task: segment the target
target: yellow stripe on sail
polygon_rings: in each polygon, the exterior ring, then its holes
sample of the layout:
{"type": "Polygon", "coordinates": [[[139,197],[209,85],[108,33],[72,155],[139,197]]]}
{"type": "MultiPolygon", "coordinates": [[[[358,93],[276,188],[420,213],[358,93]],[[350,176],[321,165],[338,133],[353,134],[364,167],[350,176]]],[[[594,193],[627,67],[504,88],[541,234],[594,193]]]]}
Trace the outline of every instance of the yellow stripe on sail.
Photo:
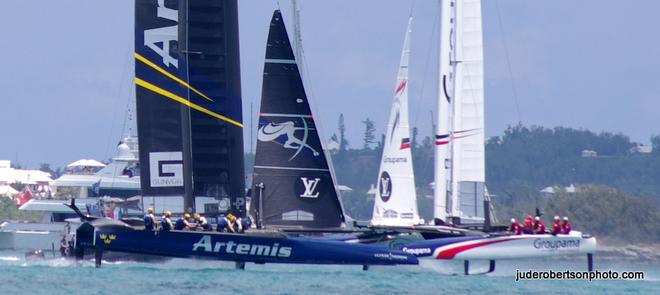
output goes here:
{"type": "Polygon", "coordinates": [[[144,57],[137,53],[134,53],[135,58],[140,61],[164,75],[173,80],[184,86],[201,96],[208,100],[213,102],[213,100],[206,95],[196,89],[184,81],[173,75],[167,71],[150,61],[144,57]]]}
{"type": "Polygon", "coordinates": [[[227,122],[242,128],[244,127],[241,123],[216,113],[198,105],[191,102],[175,94],[168,91],[148,82],[136,77],[135,79],[135,83],[140,86],[149,90],[178,102],[196,110],[211,116],[227,122]]]}

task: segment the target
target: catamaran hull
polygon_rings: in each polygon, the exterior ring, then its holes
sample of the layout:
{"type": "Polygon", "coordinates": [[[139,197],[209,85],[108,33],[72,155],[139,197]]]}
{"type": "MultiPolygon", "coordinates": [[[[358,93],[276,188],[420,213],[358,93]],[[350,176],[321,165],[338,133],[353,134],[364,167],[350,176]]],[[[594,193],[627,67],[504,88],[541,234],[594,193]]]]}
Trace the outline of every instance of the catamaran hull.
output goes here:
{"type": "Polygon", "coordinates": [[[117,225],[95,227],[89,224],[85,224],[78,230],[76,246],[85,249],[94,248],[97,254],[107,251],[154,255],[170,257],[193,258],[198,258],[242,262],[267,263],[324,264],[375,265],[419,264],[415,256],[401,251],[366,245],[354,245],[341,242],[308,238],[293,238],[280,233],[252,233],[238,234],[207,232],[173,231],[159,232],[135,230],[117,225]]]}
{"type": "Polygon", "coordinates": [[[403,247],[404,252],[414,254],[420,258],[440,260],[491,260],[537,258],[585,254],[593,254],[597,249],[597,243],[596,238],[578,232],[574,232],[569,235],[516,235],[493,237],[467,237],[429,240],[410,244],[403,247]]]}

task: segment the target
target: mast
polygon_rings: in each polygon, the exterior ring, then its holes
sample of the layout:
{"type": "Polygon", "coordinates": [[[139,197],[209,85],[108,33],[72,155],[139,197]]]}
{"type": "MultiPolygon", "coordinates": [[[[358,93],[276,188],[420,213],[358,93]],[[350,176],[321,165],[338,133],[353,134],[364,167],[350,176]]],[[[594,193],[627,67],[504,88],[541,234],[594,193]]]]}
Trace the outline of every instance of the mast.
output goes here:
{"type": "Polygon", "coordinates": [[[439,55],[439,80],[438,107],[435,128],[434,182],[434,217],[447,222],[447,217],[451,207],[451,202],[449,196],[451,185],[449,178],[450,169],[449,150],[451,140],[450,127],[450,109],[454,94],[453,45],[454,30],[453,13],[455,5],[455,0],[442,0],[440,10],[441,15],[439,55]]]}
{"type": "Polygon", "coordinates": [[[300,23],[300,11],[297,0],[292,0],[292,6],[294,22],[294,38],[295,57],[298,64],[298,68],[301,76],[303,76],[302,43],[300,23]]]}
{"type": "Polygon", "coordinates": [[[456,217],[460,217],[459,211],[459,198],[458,179],[460,179],[460,170],[461,164],[459,155],[462,151],[456,147],[457,132],[457,128],[460,111],[461,95],[456,91],[461,88],[463,82],[461,74],[462,69],[459,65],[461,61],[460,56],[462,50],[461,29],[458,25],[459,21],[457,17],[462,6],[459,1],[453,0],[451,6],[451,22],[453,34],[450,42],[453,44],[450,56],[450,65],[455,78],[453,79],[452,96],[454,99],[451,104],[449,119],[450,121],[449,166],[451,167],[449,177],[449,188],[447,193],[449,200],[448,220],[453,223],[456,223],[456,217]]]}

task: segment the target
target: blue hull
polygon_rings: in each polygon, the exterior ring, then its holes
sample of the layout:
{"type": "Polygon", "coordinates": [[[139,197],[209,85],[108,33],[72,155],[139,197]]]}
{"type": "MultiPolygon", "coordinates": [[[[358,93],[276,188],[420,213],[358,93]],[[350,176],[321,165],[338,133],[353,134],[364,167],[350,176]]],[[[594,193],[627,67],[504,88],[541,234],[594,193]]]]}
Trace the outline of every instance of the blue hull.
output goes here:
{"type": "Polygon", "coordinates": [[[393,250],[374,246],[355,244],[348,244],[344,242],[312,238],[290,237],[281,233],[251,233],[239,234],[208,232],[174,231],[159,232],[136,230],[129,227],[115,224],[101,225],[93,225],[86,223],[78,229],[76,246],[82,250],[92,248],[99,252],[108,251],[187,258],[201,258],[241,262],[268,263],[320,264],[375,265],[418,264],[418,260],[415,256],[399,250],[393,250]]]}

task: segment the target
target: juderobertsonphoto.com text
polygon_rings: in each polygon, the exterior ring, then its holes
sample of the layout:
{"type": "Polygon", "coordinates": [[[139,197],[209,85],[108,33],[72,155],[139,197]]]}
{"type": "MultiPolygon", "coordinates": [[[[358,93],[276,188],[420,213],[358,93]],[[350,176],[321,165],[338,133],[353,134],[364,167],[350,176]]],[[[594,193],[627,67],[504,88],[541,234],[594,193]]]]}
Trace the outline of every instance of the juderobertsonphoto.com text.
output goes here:
{"type": "Polygon", "coordinates": [[[598,271],[598,270],[590,272],[586,271],[571,271],[567,270],[563,271],[554,271],[550,270],[546,271],[531,271],[533,270],[524,271],[516,270],[516,281],[527,280],[586,280],[590,281],[597,280],[644,280],[646,274],[642,271],[627,271],[621,272],[609,270],[607,271],[598,271]]]}

